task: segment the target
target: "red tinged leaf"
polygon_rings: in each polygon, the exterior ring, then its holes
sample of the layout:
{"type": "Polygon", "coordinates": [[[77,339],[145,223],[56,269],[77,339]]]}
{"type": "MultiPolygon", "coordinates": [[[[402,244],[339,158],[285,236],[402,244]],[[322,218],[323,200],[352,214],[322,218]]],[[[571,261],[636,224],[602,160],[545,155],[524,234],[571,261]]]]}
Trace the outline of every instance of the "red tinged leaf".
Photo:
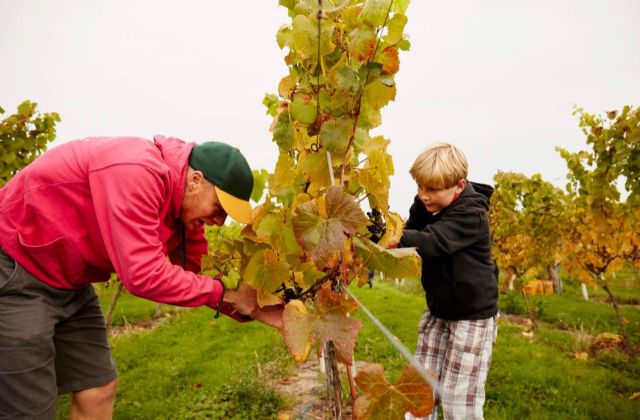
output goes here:
{"type": "Polygon", "coordinates": [[[351,311],[356,309],[357,305],[354,301],[345,298],[331,291],[330,286],[326,285],[321,289],[315,303],[315,311],[310,312],[302,301],[296,300],[289,302],[286,306],[284,312],[284,334],[285,342],[296,361],[300,363],[306,360],[313,345],[320,346],[327,341],[333,341],[336,349],[336,357],[339,362],[350,364],[352,360],[356,337],[362,325],[360,321],[346,315],[351,311]]]}
{"type": "Polygon", "coordinates": [[[311,201],[301,204],[297,208],[296,213],[292,218],[292,225],[297,240],[302,249],[314,260],[319,267],[323,266],[336,254],[341,251],[346,235],[351,235],[367,224],[367,218],[352,196],[343,192],[340,186],[332,186],[327,191],[324,200],[326,211],[326,217],[322,213],[317,201],[311,201]]]}
{"type": "Polygon", "coordinates": [[[354,380],[363,393],[354,403],[354,417],[358,419],[402,419],[407,411],[417,417],[425,417],[433,411],[434,402],[432,389],[414,368],[409,365],[405,367],[399,379],[393,385],[389,383],[385,376],[383,367],[378,364],[369,364],[360,371],[354,380]]]}

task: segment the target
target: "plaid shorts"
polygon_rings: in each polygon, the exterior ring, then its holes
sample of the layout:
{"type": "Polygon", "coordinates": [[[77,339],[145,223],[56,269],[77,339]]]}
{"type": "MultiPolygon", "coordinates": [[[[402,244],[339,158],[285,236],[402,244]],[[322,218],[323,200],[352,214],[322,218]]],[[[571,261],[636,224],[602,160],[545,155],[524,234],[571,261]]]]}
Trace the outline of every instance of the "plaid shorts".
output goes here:
{"type": "MultiPolygon", "coordinates": [[[[436,397],[436,402],[431,418],[438,419],[438,405],[442,406],[445,419],[482,419],[485,396],[485,384],[491,361],[493,347],[497,336],[497,326],[496,317],[478,320],[449,321],[434,317],[427,309],[421,318],[418,326],[419,334],[416,352],[417,361],[427,369],[435,373],[439,380],[442,394],[436,397]]],[[[406,419],[414,419],[412,415],[407,415],[406,419]]]]}
{"type": "Polygon", "coordinates": [[[0,419],[28,418],[33,419],[52,419],[55,415],[57,395],[106,385],[116,379],[117,375],[110,351],[103,317],[97,297],[92,285],[80,290],[63,290],[49,286],[33,276],[0,249],[0,419]]]}

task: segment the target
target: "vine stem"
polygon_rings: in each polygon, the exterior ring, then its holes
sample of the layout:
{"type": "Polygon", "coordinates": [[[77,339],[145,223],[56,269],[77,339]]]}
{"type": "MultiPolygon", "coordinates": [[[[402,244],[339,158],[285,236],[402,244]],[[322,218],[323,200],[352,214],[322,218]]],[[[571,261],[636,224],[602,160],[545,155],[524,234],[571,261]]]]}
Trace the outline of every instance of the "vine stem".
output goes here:
{"type": "Polygon", "coordinates": [[[371,69],[370,65],[375,58],[380,43],[381,33],[386,24],[393,4],[393,0],[391,0],[382,25],[378,28],[376,44],[374,50],[372,57],[368,60],[367,64],[368,66],[366,76],[359,94],[357,105],[357,109],[355,114],[354,123],[347,147],[345,153],[343,161],[340,168],[340,184],[342,185],[344,181],[344,174],[348,155],[353,144],[361,110],[362,98],[370,73],[371,69]]]}
{"type": "MultiPolygon", "coordinates": [[[[354,363],[354,359],[352,357],[352,364],[345,364],[347,374],[349,382],[351,397],[353,403],[358,397],[355,381],[353,373],[352,367],[354,363]]],[[[347,291],[346,287],[347,271],[344,255],[344,251],[341,251],[340,259],[341,259],[340,265],[341,271],[341,278],[343,285],[341,288],[341,294],[344,299],[348,299],[347,291]]]]}

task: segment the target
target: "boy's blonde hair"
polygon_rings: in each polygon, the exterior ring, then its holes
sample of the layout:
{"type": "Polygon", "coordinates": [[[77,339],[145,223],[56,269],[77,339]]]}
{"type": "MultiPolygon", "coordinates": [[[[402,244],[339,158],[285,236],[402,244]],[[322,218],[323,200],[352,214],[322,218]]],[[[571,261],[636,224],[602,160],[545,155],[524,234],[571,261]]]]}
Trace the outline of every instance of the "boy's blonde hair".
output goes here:
{"type": "Polygon", "coordinates": [[[466,157],[462,151],[453,145],[439,142],[428,146],[416,159],[410,170],[410,173],[415,181],[420,185],[435,189],[444,189],[453,187],[460,181],[467,178],[468,169],[468,165],[466,157]]]}

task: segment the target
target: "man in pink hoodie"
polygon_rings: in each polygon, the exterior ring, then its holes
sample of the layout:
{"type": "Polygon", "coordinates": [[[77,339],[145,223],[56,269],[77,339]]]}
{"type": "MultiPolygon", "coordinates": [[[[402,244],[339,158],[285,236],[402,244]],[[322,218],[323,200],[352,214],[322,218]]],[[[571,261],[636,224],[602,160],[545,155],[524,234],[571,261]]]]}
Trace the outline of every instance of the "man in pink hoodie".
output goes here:
{"type": "Polygon", "coordinates": [[[0,190],[0,418],[54,418],[57,394],[73,392],[71,418],[111,418],[117,375],[111,356],[100,306],[91,283],[106,281],[114,271],[132,294],[157,302],[189,307],[207,306],[238,320],[256,319],[276,327],[282,327],[282,306],[258,309],[255,291],[248,287],[226,291],[220,281],[199,274],[201,257],[208,251],[203,225],[222,225],[228,215],[242,223],[251,223],[250,195],[254,184],[249,164],[238,150],[224,143],[210,142],[197,145],[157,135],[153,141],[134,137],[91,138],[70,142],[48,151],[19,173],[0,190]]]}

